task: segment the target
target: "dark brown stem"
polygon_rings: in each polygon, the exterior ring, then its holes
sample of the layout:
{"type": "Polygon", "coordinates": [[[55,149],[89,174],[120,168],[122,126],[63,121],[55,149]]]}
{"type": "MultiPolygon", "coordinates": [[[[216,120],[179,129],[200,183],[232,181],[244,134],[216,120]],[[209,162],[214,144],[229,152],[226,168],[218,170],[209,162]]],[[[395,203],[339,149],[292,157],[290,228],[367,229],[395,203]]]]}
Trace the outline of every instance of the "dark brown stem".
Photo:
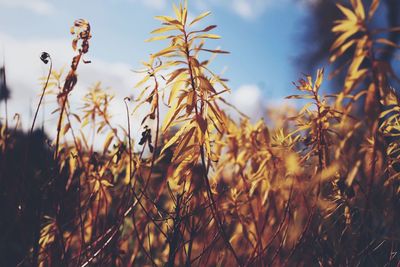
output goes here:
{"type": "Polygon", "coordinates": [[[30,135],[32,135],[36,120],[37,120],[38,113],[44,97],[48,84],[51,75],[52,69],[52,61],[51,57],[49,57],[50,63],[49,71],[47,76],[45,84],[42,90],[42,94],[41,94],[39,102],[37,106],[33,120],[30,131],[30,135]]]}
{"type": "MultiPolygon", "coordinates": [[[[216,221],[221,235],[227,247],[231,252],[235,259],[238,266],[242,266],[240,260],[232,246],[222,224],[213,195],[209,181],[208,175],[207,173],[208,169],[206,163],[204,150],[204,146],[202,143],[200,146],[201,160],[203,168],[204,176],[203,174],[203,179],[206,185],[206,189],[208,197],[211,203],[211,209],[213,216],[216,221]]],[[[188,38],[185,28],[183,28],[184,39],[185,43],[185,53],[188,66],[189,73],[191,86],[194,93],[196,94],[196,88],[195,79],[193,73],[192,64],[190,58],[191,58],[189,49],[188,38]]],[[[197,102],[195,102],[194,109],[195,107],[196,116],[203,116],[198,112],[197,102]]]]}

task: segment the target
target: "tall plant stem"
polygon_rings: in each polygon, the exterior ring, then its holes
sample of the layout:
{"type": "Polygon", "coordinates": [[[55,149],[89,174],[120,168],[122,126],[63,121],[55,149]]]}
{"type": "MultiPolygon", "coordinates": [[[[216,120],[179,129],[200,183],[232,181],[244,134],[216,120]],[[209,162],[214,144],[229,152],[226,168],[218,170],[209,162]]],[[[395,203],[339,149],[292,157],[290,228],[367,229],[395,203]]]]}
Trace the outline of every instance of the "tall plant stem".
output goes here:
{"type": "MultiPolygon", "coordinates": [[[[231,244],[225,230],[224,229],[218,211],[216,203],[214,199],[209,180],[208,175],[208,169],[206,163],[204,150],[204,146],[202,143],[200,146],[201,160],[203,168],[203,173],[204,171],[203,177],[206,187],[207,194],[210,202],[211,202],[211,209],[213,216],[216,221],[218,228],[223,239],[228,249],[230,250],[234,257],[238,266],[242,266],[242,265],[238,256],[231,244]]],[[[185,29],[183,29],[185,45],[185,52],[188,68],[190,79],[190,84],[193,90],[196,94],[196,87],[195,80],[193,72],[192,65],[190,58],[191,58],[189,49],[188,36],[185,29]]],[[[196,116],[203,116],[203,114],[199,114],[197,103],[195,103],[194,108],[195,108],[196,116]]]]}

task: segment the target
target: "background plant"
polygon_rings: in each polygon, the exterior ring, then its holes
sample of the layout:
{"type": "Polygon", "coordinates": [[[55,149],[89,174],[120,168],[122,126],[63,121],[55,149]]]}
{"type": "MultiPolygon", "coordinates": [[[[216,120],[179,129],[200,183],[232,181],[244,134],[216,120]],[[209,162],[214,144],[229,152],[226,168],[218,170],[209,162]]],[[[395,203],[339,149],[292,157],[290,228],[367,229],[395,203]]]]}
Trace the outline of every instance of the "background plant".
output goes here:
{"type": "MultiPolygon", "coordinates": [[[[163,41],[167,47],[151,55],[143,65],[143,80],[136,85],[137,98],[125,98],[126,125],[114,125],[109,107],[114,95],[99,83],[88,89],[79,109],[73,109],[68,99],[78,81],[76,75],[78,64],[88,49],[91,28],[86,20],[78,20],[74,26],[73,50],[80,46],[68,74],[50,69],[42,90],[59,100],[57,136],[53,144],[40,143],[46,155],[31,169],[26,167],[34,161],[36,148],[31,145],[35,132],[25,141],[19,141],[19,132],[2,127],[1,140],[2,183],[13,174],[19,178],[6,184],[2,196],[2,209],[12,211],[13,217],[24,223],[32,212],[36,225],[17,240],[23,240],[23,246],[6,248],[16,257],[0,259],[5,265],[76,266],[102,265],[127,266],[165,265],[170,266],[274,266],[311,265],[334,266],[381,265],[393,266],[399,263],[399,141],[399,100],[390,82],[397,77],[389,62],[376,59],[382,44],[398,48],[397,44],[380,36],[385,32],[399,33],[399,28],[376,29],[369,24],[381,1],[372,1],[368,7],[360,0],[352,0],[349,5],[337,5],[343,16],[338,18],[332,30],[338,36],[331,48],[331,62],[335,61],[347,52],[352,52],[352,59],[332,74],[345,72],[345,82],[337,94],[326,94],[323,69],[318,70],[315,76],[307,75],[294,84],[299,93],[288,98],[301,100],[304,105],[276,128],[261,120],[253,123],[242,113],[237,121],[228,115],[236,110],[224,99],[229,90],[227,81],[211,69],[216,54],[229,54],[223,50],[210,48],[211,40],[220,38],[211,32],[216,26],[197,27],[210,13],[203,13],[189,22],[186,2],[173,7],[175,17],[163,16],[156,17],[162,24],[148,41],[163,41]],[[17,159],[19,149],[28,158],[22,171],[8,168],[2,163],[17,159]],[[141,136],[137,137],[130,132],[132,121],[141,121],[141,136]],[[140,107],[148,107],[148,113],[141,119],[136,111],[140,107]],[[5,192],[21,187],[17,199],[5,192]],[[97,150],[95,144],[100,142],[103,146],[97,150]]],[[[2,222],[3,229],[12,229],[9,220],[2,222]]],[[[44,62],[52,59],[44,54],[44,62]]]]}

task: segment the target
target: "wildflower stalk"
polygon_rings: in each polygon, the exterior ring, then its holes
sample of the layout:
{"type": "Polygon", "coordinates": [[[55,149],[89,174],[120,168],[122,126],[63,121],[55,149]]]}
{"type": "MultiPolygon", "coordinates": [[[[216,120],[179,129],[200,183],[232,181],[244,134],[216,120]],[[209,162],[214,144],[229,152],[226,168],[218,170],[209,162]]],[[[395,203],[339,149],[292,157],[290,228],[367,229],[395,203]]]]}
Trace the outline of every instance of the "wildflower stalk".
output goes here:
{"type": "MultiPolygon", "coordinates": [[[[74,88],[77,82],[77,78],[76,71],[82,59],[83,55],[87,53],[89,49],[89,40],[91,37],[90,29],[90,25],[87,21],[83,20],[78,20],[74,22],[74,27],[71,28],[71,33],[76,35],[73,41],[72,46],[75,51],[78,41],[82,41],[81,47],[78,51],[78,55],[74,57],[71,64],[71,68],[65,80],[64,85],[61,91],[58,96],[59,103],[61,103],[60,113],[57,125],[57,133],[55,147],[54,159],[58,161],[59,149],[59,144],[62,124],[64,113],[68,99],[68,95],[74,88]]],[[[90,63],[91,62],[82,60],[86,63],[90,63]]]]}
{"type": "MultiPolygon", "coordinates": [[[[218,211],[217,206],[214,199],[209,180],[208,175],[208,169],[206,163],[204,149],[204,144],[200,144],[201,161],[203,168],[203,176],[206,187],[207,194],[211,203],[211,209],[214,219],[215,219],[221,235],[227,247],[231,252],[235,259],[238,266],[242,266],[240,260],[231,244],[223,226],[218,211]]],[[[185,45],[185,52],[188,69],[190,78],[191,88],[196,95],[196,88],[195,79],[193,73],[193,67],[190,59],[191,57],[189,49],[188,36],[186,32],[185,28],[183,28],[184,41],[185,45]]],[[[201,116],[204,120],[204,115],[199,113],[197,103],[194,103],[194,107],[196,116],[201,116]]],[[[202,98],[200,102],[201,104],[201,113],[204,109],[204,101],[202,98]]]]}
{"type": "Polygon", "coordinates": [[[39,101],[38,105],[37,105],[35,113],[30,130],[30,135],[32,135],[36,121],[40,107],[41,105],[46,92],[52,71],[53,65],[52,59],[50,55],[48,53],[44,52],[43,52],[41,56],[41,59],[46,65],[49,61],[50,63],[48,74],[44,85],[42,91],[39,101]]]}

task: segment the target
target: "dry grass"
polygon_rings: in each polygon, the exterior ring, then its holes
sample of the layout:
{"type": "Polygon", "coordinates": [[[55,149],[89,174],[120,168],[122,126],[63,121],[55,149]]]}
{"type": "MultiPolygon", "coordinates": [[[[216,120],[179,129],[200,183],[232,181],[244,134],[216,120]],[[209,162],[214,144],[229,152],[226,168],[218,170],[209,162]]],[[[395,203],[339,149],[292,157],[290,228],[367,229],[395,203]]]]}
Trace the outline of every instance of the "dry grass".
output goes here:
{"type": "MultiPolygon", "coordinates": [[[[351,62],[339,70],[348,72],[342,90],[336,95],[323,95],[324,70],[318,70],[315,79],[308,75],[295,84],[300,94],[287,97],[293,99],[305,99],[308,103],[292,117],[286,118],[282,128],[270,128],[262,121],[252,124],[244,115],[239,123],[232,120],[225,110],[232,108],[223,97],[229,90],[226,80],[214,73],[208,56],[227,52],[207,48],[207,40],[220,38],[211,33],[215,25],[194,31],[192,26],[210,14],[205,13],[188,23],[186,3],[174,7],[175,17],[160,16],[161,27],[152,32],[158,35],[148,41],[168,40],[166,48],[154,54],[144,66],[144,79],[135,87],[142,92],[137,99],[126,99],[126,127],[113,126],[108,108],[112,96],[96,84],[83,99],[82,108],[75,111],[68,105],[68,95],[73,93],[78,65],[88,51],[90,25],[83,20],[75,22],[73,48],[78,52],[65,79],[51,68],[42,93],[49,89],[56,91],[59,106],[58,134],[51,151],[53,157],[35,180],[38,200],[35,215],[37,226],[32,228],[23,258],[16,259],[20,265],[64,266],[297,266],[395,266],[399,261],[400,216],[399,149],[399,99],[389,83],[394,74],[389,62],[376,60],[381,45],[399,46],[379,37],[382,32],[399,32],[400,28],[388,29],[370,29],[368,24],[380,2],[374,0],[369,8],[365,8],[361,0],[352,0],[350,6],[338,5],[343,14],[332,29],[337,35],[330,60],[334,61],[345,53],[352,53],[351,62]],[[135,109],[145,104],[150,108],[142,122],[143,132],[140,140],[134,140],[130,130],[131,119],[137,120],[135,109]],[[100,132],[107,132],[102,151],[96,151],[88,140],[100,132]],[[169,107],[163,122],[160,118],[160,105],[169,107]],[[134,151],[134,146],[141,146],[141,152],[134,151]]],[[[4,163],[16,148],[12,141],[14,132],[4,125],[0,137],[1,159],[4,163]]],[[[23,165],[33,157],[30,146],[35,122],[33,122],[23,165]]],[[[2,182],[10,178],[10,171],[2,168],[2,182]]],[[[25,171],[20,171],[21,183],[30,177],[25,171]]],[[[50,60],[49,55],[42,55],[44,63],[50,60]]]]}

